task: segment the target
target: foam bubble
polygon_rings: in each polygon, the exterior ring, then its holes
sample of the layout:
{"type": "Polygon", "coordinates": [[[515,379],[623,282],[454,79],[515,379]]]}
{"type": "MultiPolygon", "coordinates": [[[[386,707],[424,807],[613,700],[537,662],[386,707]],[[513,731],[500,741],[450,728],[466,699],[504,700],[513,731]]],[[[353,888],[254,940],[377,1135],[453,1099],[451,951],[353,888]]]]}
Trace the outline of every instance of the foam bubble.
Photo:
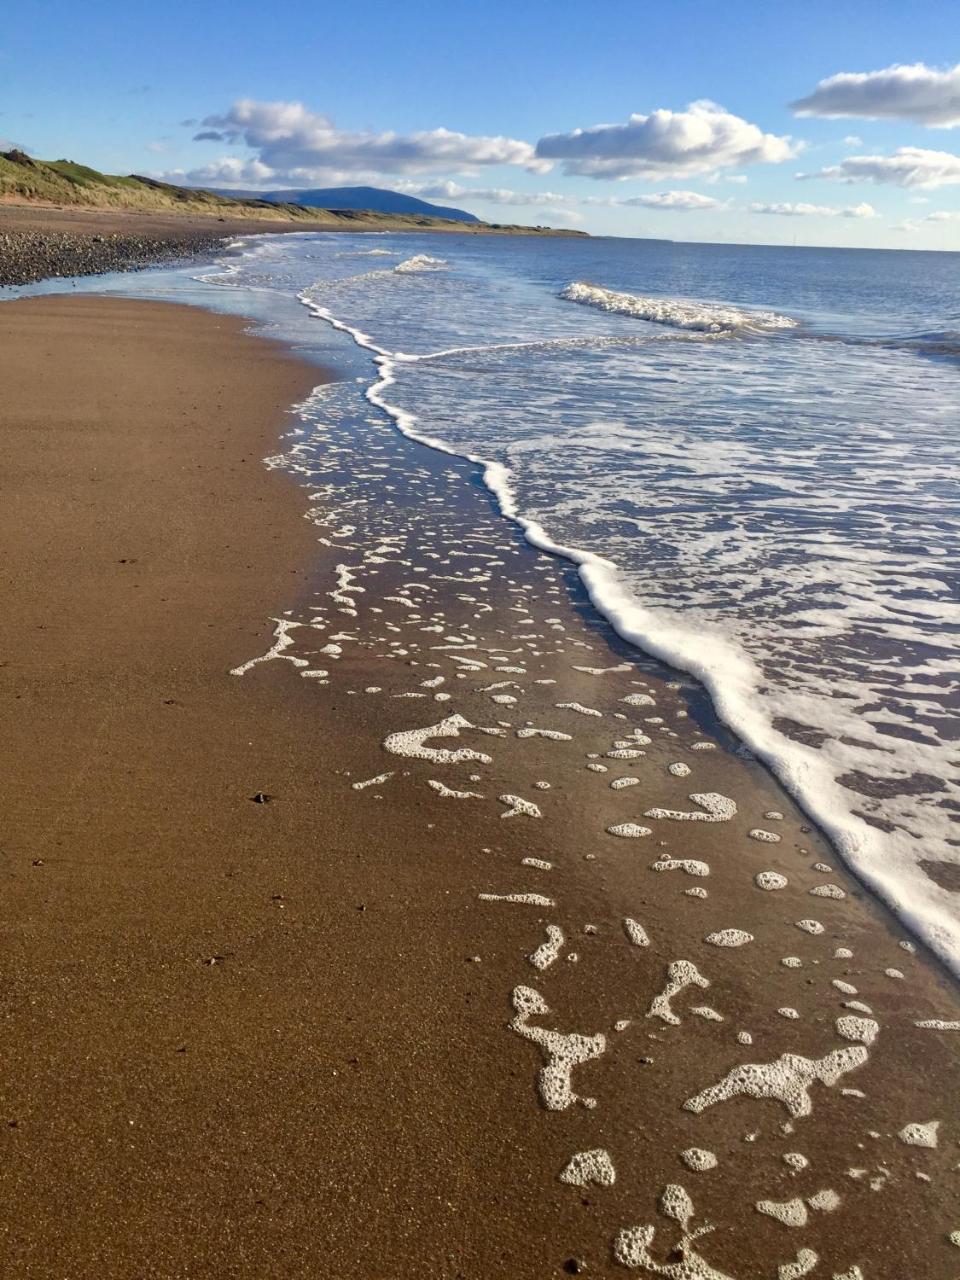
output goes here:
{"type": "Polygon", "coordinates": [[[535,803],[527,801],[521,797],[508,793],[498,797],[499,801],[509,808],[499,816],[504,819],[522,815],[534,818],[541,818],[542,814],[540,809],[535,803]]]}
{"type": "Polygon", "coordinates": [[[931,1149],[937,1148],[938,1142],[938,1131],[941,1121],[935,1120],[927,1123],[914,1122],[907,1125],[900,1131],[898,1136],[903,1143],[907,1145],[931,1149]]]}
{"type": "Polygon", "coordinates": [[[459,737],[461,729],[471,729],[476,727],[462,715],[455,713],[435,725],[392,733],[383,742],[384,749],[393,754],[413,758],[425,759],[435,763],[452,764],[473,761],[486,764],[493,763],[489,755],[465,747],[452,751],[445,748],[432,748],[425,745],[428,740],[439,737],[459,737]]]}
{"type": "Polygon", "coordinates": [[[687,1167],[693,1171],[702,1172],[711,1170],[718,1166],[718,1160],[715,1154],[709,1150],[693,1147],[680,1152],[680,1158],[687,1167]]]}
{"type": "Polygon", "coordinates": [[[557,925],[546,925],[546,938],[535,951],[528,956],[530,963],[539,971],[543,971],[556,961],[564,944],[565,939],[562,931],[557,925]]]}
{"type": "Polygon", "coordinates": [[[646,947],[650,945],[650,939],[642,925],[630,918],[624,918],[623,923],[624,931],[629,941],[634,945],[642,947],[646,947]]]}
{"type": "Polygon", "coordinates": [[[677,859],[661,858],[651,865],[651,869],[659,872],[679,870],[690,876],[705,877],[710,874],[710,869],[708,864],[700,860],[694,859],[677,859]]]}
{"type": "Polygon", "coordinates": [[[808,1218],[807,1207],[802,1199],[796,1197],[784,1202],[777,1202],[770,1200],[759,1201],[755,1205],[756,1210],[760,1213],[773,1218],[788,1227],[801,1227],[807,1224],[808,1218]]]}
{"type": "Polygon", "coordinates": [[[780,1101],[793,1119],[809,1115],[813,1109],[809,1091],[813,1083],[818,1081],[828,1087],[835,1085],[842,1076],[864,1064],[868,1058],[867,1048],[860,1045],[832,1051],[818,1061],[794,1054],[785,1054],[773,1062],[764,1064],[744,1064],[734,1068],[718,1083],[705,1089],[683,1103],[686,1109],[698,1114],[710,1107],[739,1096],[780,1101]]]}
{"type": "Polygon", "coordinates": [[[482,893],[478,895],[480,901],[501,902],[548,907],[556,907],[555,901],[549,897],[536,893],[518,893],[502,894],[482,893]]]}
{"type": "Polygon", "coordinates": [[[710,986],[709,980],[703,976],[692,962],[682,959],[669,963],[667,970],[667,982],[664,988],[652,1001],[646,1016],[659,1018],[670,1025],[680,1025],[681,1019],[672,1009],[672,1000],[687,987],[692,985],[704,989],[710,986]]]}
{"type": "Polygon", "coordinates": [[[704,939],[705,943],[722,948],[737,948],[754,941],[753,935],[738,929],[727,928],[707,935],[704,939]]]}
{"type": "Polygon", "coordinates": [[[800,1280],[816,1268],[819,1262],[819,1257],[816,1252],[808,1248],[803,1248],[798,1251],[795,1262],[779,1266],[777,1280],[800,1280]]]}
{"type": "Polygon", "coordinates": [[[782,838],[779,834],[771,832],[758,828],[753,828],[748,833],[749,837],[759,842],[772,843],[780,843],[782,838]]]}
{"type": "Polygon", "coordinates": [[[639,838],[651,834],[651,829],[647,827],[630,822],[618,824],[606,828],[607,832],[615,836],[626,838],[639,838]]]}
{"type": "Polygon", "coordinates": [[[761,889],[768,891],[774,891],[783,889],[788,886],[788,881],[786,877],[781,874],[774,871],[765,871],[757,874],[755,878],[756,885],[761,889]]]}
{"type": "Polygon", "coordinates": [[[530,1025],[528,1020],[533,1016],[544,1016],[550,1013],[549,1007],[536,990],[525,986],[518,986],[513,990],[512,1001],[515,1014],[509,1025],[511,1029],[540,1047],[546,1060],[538,1075],[538,1088],[543,1106],[549,1110],[565,1110],[578,1099],[572,1088],[572,1068],[600,1056],[606,1049],[606,1039],[602,1033],[590,1036],[573,1033],[565,1034],[530,1025]]]}
{"type": "Polygon", "coordinates": [[[736,815],[737,807],[734,801],[717,793],[692,793],[689,797],[702,811],[683,811],[661,808],[656,808],[646,811],[644,816],[652,818],[708,822],[728,821],[736,815]]]}
{"type": "Polygon", "coordinates": [[[350,784],[353,790],[360,791],[371,786],[382,784],[394,776],[393,771],[389,771],[368,779],[350,784]]]}
{"type": "Polygon", "coordinates": [[[592,1184],[605,1187],[613,1186],[616,1179],[615,1169],[608,1152],[603,1149],[595,1149],[574,1154],[559,1175],[559,1180],[570,1185],[582,1187],[592,1184]]]}
{"type": "Polygon", "coordinates": [[[852,1016],[844,1016],[837,1019],[835,1025],[837,1034],[847,1040],[857,1042],[870,1046],[879,1034],[879,1025],[874,1019],[852,1016]]]}

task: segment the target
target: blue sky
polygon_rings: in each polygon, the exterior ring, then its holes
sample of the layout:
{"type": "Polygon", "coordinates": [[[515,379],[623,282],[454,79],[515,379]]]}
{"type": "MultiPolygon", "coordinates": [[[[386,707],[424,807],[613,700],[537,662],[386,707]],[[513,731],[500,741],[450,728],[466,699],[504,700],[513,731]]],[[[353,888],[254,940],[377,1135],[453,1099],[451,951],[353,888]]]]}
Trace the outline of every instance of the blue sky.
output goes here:
{"type": "Polygon", "coordinates": [[[960,249],[960,69],[960,14],[955,0],[756,2],[681,0],[580,5],[537,0],[342,4],[280,0],[273,4],[171,0],[161,5],[39,0],[10,8],[0,35],[0,137],[45,158],[70,157],[113,172],[147,172],[196,183],[274,187],[374,183],[461,205],[494,220],[574,225],[598,233],[701,240],[960,249]],[[859,73],[858,81],[820,84],[844,73],[859,73]],[[802,98],[814,114],[797,115],[789,106],[802,98]]]}

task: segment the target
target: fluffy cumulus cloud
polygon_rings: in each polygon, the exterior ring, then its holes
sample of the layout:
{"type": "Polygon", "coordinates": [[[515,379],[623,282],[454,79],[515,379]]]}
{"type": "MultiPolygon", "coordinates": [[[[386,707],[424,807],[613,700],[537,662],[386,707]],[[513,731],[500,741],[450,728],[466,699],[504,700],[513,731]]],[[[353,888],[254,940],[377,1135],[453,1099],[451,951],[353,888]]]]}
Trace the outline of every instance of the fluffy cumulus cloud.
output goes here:
{"type": "Polygon", "coordinates": [[[873,207],[865,202],[853,206],[839,207],[818,205],[800,202],[796,203],[787,202],[785,203],[753,203],[747,206],[749,212],[757,214],[788,217],[840,217],[857,219],[874,218],[879,216],[873,207]]]}
{"type": "Polygon", "coordinates": [[[910,65],[894,65],[882,70],[865,73],[841,73],[821,81],[811,94],[791,104],[792,110],[800,116],[845,117],[876,119],[901,119],[925,125],[949,128],[960,124],[960,65],[942,70],[918,63],[910,65]]]}
{"type": "Polygon", "coordinates": [[[626,206],[641,206],[656,209],[685,212],[713,210],[723,207],[723,201],[691,191],[683,190],[671,190],[633,197],[620,202],[626,206]]]}
{"type": "Polygon", "coordinates": [[[542,172],[550,166],[536,157],[530,143],[504,137],[472,136],[442,128],[408,134],[341,130],[329,119],[296,102],[262,102],[244,98],[234,103],[226,113],[206,117],[194,140],[246,145],[274,180],[287,180],[302,184],[359,175],[399,175],[438,172],[473,172],[492,165],[515,165],[542,172]]]}
{"type": "Polygon", "coordinates": [[[850,156],[837,165],[829,166],[816,172],[797,174],[800,179],[813,179],[822,178],[852,183],[866,182],[895,185],[901,187],[933,188],[960,183],[960,156],[951,153],[914,147],[900,147],[888,156],[874,155],[850,156]]]}
{"type": "Polygon", "coordinates": [[[606,124],[543,137],[537,144],[536,155],[545,162],[561,162],[566,173],[599,178],[639,178],[657,180],[672,176],[690,176],[757,162],[780,163],[796,155],[799,148],[789,137],[772,135],[709,101],[700,101],[679,112],[662,109],[646,115],[634,114],[623,124],[606,124]]]}
{"type": "Polygon", "coordinates": [[[421,183],[403,182],[394,184],[397,190],[427,199],[453,200],[470,199],[493,204],[515,206],[547,206],[560,207],[564,205],[577,203],[576,198],[549,191],[518,191],[505,188],[483,188],[465,187],[453,181],[446,180],[432,183],[421,183]]]}

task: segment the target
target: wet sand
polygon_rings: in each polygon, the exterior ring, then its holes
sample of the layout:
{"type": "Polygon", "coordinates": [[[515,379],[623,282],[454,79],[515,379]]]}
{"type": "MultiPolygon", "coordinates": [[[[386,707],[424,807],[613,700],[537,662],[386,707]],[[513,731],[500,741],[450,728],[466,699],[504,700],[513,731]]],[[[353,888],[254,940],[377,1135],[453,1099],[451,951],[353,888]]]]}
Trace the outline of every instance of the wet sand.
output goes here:
{"type": "Polygon", "coordinates": [[[322,378],[233,320],[164,304],[70,297],[0,306],[4,378],[2,693],[4,927],[0,1267],[22,1277],[529,1277],[620,1274],[647,1237],[618,1234],[648,1224],[657,1234],[638,1273],[707,1280],[773,1276],[796,1260],[828,1278],[956,1276],[959,1032],[915,1027],[917,1020],[960,1018],[955,990],[849,876],[763,769],[735,752],[694,686],[631,651],[593,617],[568,565],[534,553],[496,513],[470,468],[369,423],[363,432],[336,417],[336,385],[319,392],[331,425],[317,433],[303,424],[285,468],[265,469],[290,405],[322,378]],[[738,1097],[695,1111],[683,1107],[742,1063],[771,1064],[786,1052],[822,1061],[847,1072],[776,1100],[738,1097]],[[567,1185],[558,1176],[576,1153],[601,1150],[617,1174],[613,1185],[567,1185]],[[649,1013],[682,959],[705,980],[649,1013]],[[571,1074],[539,1075],[550,1047],[586,1058],[571,1074]],[[903,1126],[940,1120],[936,1148],[904,1143],[903,1126]],[[704,938],[726,928],[750,932],[744,946],[719,948],[704,938]],[[716,1168],[696,1173],[680,1157],[694,1147],[716,1155],[716,1168]],[[449,736],[389,739],[455,717],[449,736]],[[763,1201],[792,1204],[793,1227],[755,1209],[763,1201]],[[644,816],[653,807],[718,816],[715,822],[644,816]],[[664,859],[701,861],[710,875],[650,867],[664,859]],[[410,749],[472,752],[469,759],[402,754],[410,749]],[[759,889],[760,872],[782,874],[784,888],[759,889]],[[542,1028],[588,1038],[543,1044],[542,1028]],[[633,838],[608,832],[627,822],[650,830],[633,838]],[[830,883],[845,897],[810,895],[830,883]]]}

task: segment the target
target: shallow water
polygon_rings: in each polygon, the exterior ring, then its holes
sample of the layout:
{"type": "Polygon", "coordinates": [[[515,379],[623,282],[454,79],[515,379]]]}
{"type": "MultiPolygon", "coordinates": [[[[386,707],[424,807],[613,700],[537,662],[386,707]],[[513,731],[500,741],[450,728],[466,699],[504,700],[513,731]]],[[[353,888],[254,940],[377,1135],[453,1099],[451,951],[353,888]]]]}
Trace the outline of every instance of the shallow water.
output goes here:
{"type": "Polygon", "coordinates": [[[571,552],[596,603],[626,637],[705,682],[722,717],[778,774],[861,874],[956,969],[960,969],[957,706],[960,400],[960,255],[680,245],[652,241],[304,235],[238,243],[215,268],[120,278],[107,287],[199,301],[257,316],[300,346],[333,348],[354,375],[358,415],[387,414],[408,434],[486,464],[486,478],[506,513],[518,518],[535,541],[571,552]]]}

